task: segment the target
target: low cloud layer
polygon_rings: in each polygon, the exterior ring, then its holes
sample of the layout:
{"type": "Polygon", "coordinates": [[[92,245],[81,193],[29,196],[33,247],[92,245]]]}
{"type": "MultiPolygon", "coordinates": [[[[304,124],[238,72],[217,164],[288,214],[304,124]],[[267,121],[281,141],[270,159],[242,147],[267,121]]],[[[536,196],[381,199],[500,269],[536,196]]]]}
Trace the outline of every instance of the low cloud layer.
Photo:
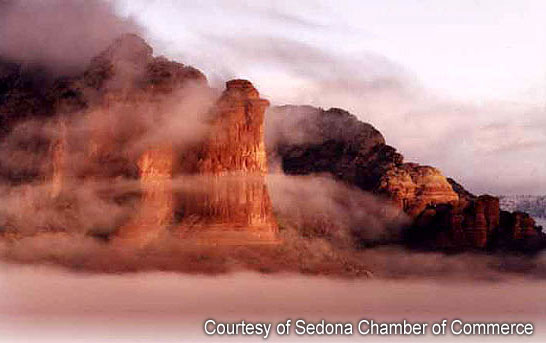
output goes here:
{"type": "MultiPolygon", "coordinates": [[[[122,275],[87,275],[68,273],[54,268],[29,266],[23,267],[0,264],[0,278],[3,282],[0,292],[0,318],[3,338],[13,341],[52,342],[96,341],[107,342],[169,342],[191,339],[202,342],[233,341],[233,337],[206,337],[201,329],[204,321],[211,317],[219,321],[263,321],[276,323],[290,318],[316,322],[321,320],[354,322],[364,318],[371,318],[377,321],[435,321],[459,318],[466,321],[510,321],[534,322],[537,333],[528,339],[532,341],[543,341],[545,295],[543,283],[514,280],[500,284],[459,282],[455,280],[443,283],[426,280],[409,281],[357,280],[334,280],[318,277],[307,277],[292,275],[262,275],[243,273],[213,277],[205,276],[190,276],[165,272],[122,275]]],[[[285,342],[316,341],[318,336],[304,337],[292,335],[288,337],[271,336],[268,341],[285,342]]],[[[428,335],[424,337],[403,337],[402,341],[420,342],[439,339],[428,335]]],[[[370,337],[365,340],[383,342],[385,337],[370,337]]],[[[497,341],[514,341],[513,337],[497,337],[497,341]]],[[[441,338],[450,342],[450,336],[441,338]]],[[[332,340],[331,336],[322,339],[332,340]]]]}
{"type": "MultiPolygon", "coordinates": [[[[287,244],[270,248],[229,248],[192,247],[173,239],[159,240],[142,252],[108,244],[86,235],[97,228],[110,233],[135,212],[135,203],[116,204],[116,192],[138,192],[137,182],[118,180],[109,184],[93,183],[66,184],[67,199],[46,196],[51,183],[26,185],[3,190],[0,208],[3,227],[13,227],[27,235],[48,228],[58,228],[69,233],[56,232],[24,238],[14,244],[2,242],[0,253],[9,261],[23,263],[56,263],[76,270],[115,272],[162,269],[200,273],[217,273],[247,269],[265,272],[297,272],[343,276],[424,277],[440,275],[452,277],[501,278],[506,271],[515,274],[527,272],[540,277],[544,276],[543,258],[523,259],[492,256],[446,256],[439,254],[410,254],[399,248],[359,250],[362,246],[398,240],[405,217],[382,200],[320,176],[292,178],[281,176],[271,177],[269,185],[274,208],[283,229],[282,236],[287,244]],[[106,186],[110,187],[108,196],[102,194],[106,186]]],[[[437,165],[473,190],[540,190],[536,180],[542,176],[541,162],[526,158],[543,145],[541,109],[499,104],[463,104],[440,98],[423,89],[408,71],[388,59],[369,52],[349,57],[342,53],[336,54],[295,39],[256,34],[239,37],[197,30],[192,31],[201,39],[203,50],[187,50],[204,65],[210,64],[220,80],[237,69],[245,73],[260,68],[259,76],[269,67],[276,78],[252,80],[264,94],[278,104],[283,101],[348,108],[383,131],[388,142],[398,147],[410,160],[437,165]]],[[[93,109],[73,120],[22,123],[2,142],[1,159],[24,171],[42,163],[43,153],[19,148],[30,146],[29,140],[60,141],[66,143],[63,160],[67,178],[84,174],[90,169],[104,170],[101,160],[89,163],[88,150],[92,141],[101,143],[110,157],[135,161],[145,149],[168,141],[180,149],[192,144],[207,132],[206,116],[218,95],[208,89],[190,87],[174,97],[150,104],[122,102],[107,109],[93,109]]],[[[2,29],[13,42],[27,42],[20,47],[13,45],[2,53],[17,59],[38,58],[35,62],[68,70],[81,63],[88,52],[64,55],[56,54],[71,44],[73,36],[59,36],[51,56],[47,48],[42,55],[26,48],[43,38],[32,35],[43,32],[34,26],[26,40],[14,39],[15,26],[7,25],[15,17],[20,24],[35,8],[23,2],[6,2],[8,18],[2,29]]],[[[99,34],[95,45],[93,30],[96,20],[81,32],[74,32],[75,38],[89,37],[89,47],[94,49],[110,35],[99,34]]],[[[128,28],[125,21],[113,16],[115,34],[128,28]]],[[[95,5],[100,16],[110,14],[112,9],[102,2],[95,5]]],[[[67,2],[59,1],[59,11],[75,19],[67,2]]],[[[294,24],[294,19],[275,13],[272,20],[294,24]]],[[[65,24],[54,16],[44,27],[59,27],[65,24]]],[[[312,29],[318,28],[298,19],[297,25],[312,29]]],[[[136,173],[134,164],[126,174],[136,173]]],[[[80,3],[76,12],[86,7],[80,3]]]]}
{"type": "Polygon", "coordinates": [[[37,66],[44,67],[57,74],[72,74],[81,72],[95,55],[123,33],[137,33],[143,30],[131,19],[121,17],[116,14],[111,3],[100,0],[59,0],[43,1],[21,0],[3,0],[0,4],[0,57],[37,66]]]}
{"type": "MultiPolygon", "coordinates": [[[[167,231],[145,247],[137,248],[117,240],[105,241],[89,235],[108,234],[131,219],[138,209],[138,203],[130,202],[117,204],[111,199],[117,194],[140,191],[139,183],[118,181],[101,184],[80,183],[62,198],[53,199],[47,196],[48,186],[23,186],[3,192],[0,210],[2,226],[17,225],[22,236],[12,241],[9,235],[0,241],[0,257],[11,264],[58,265],[72,271],[91,274],[141,272],[161,270],[194,274],[222,274],[249,270],[264,273],[294,273],[335,277],[393,279],[485,280],[545,279],[546,275],[546,261],[543,254],[534,257],[506,255],[425,253],[409,250],[394,244],[399,239],[401,226],[406,218],[397,209],[388,207],[381,199],[352,189],[328,178],[272,176],[268,183],[276,218],[279,223],[281,245],[224,246],[204,245],[178,238],[167,231]],[[47,227],[62,229],[42,232],[47,227]]],[[[181,177],[173,180],[173,190],[177,192],[198,191],[202,185],[202,179],[181,177]]]]}

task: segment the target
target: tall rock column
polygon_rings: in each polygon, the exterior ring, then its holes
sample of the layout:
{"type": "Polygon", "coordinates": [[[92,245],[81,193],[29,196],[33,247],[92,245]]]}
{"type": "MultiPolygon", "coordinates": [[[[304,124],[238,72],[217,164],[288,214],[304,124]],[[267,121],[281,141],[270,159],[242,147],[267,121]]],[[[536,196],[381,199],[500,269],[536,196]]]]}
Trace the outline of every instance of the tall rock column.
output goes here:
{"type": "Polygon", "coordinates": [[[198,225],[192,225],[192,228],[186,227],[183,219],[182,232],[189,237],[193,236],[206,242],[233,244],[264,243],[277,241],[277,225],[274,217],[265,179],[267,172],[267,163],[264,139],[264,121],[265,111],[269,105],[268,101],[260,98],[259,93],[250,82],[243,80],[233,80],[226,83],[226,89],[217,103],[215,117],[209,138],[203,146],[197,168],[202,191],[200,200],[196,203],[194,198],[184,202],[182,211],[185,218],[197,218],[198,225]]]}
{"type": "Polygon", "coordinates": [[[67,132],[65,121],[60,120],[58,125],[59,131],[59,137],[53,140],[50,147],[51,165],[51,188],[50,193],[53,198],[57,197],[61,194],[65,181],[66,174],[67,152],[66,153],[67,145],[67,132]]]}
{"type": "Polygon", "coordinates": [[[170,144],[145,151],[141,156],[138,162],[139,172],[139,178],[142,195],[139,212],[136,217],[123,227],[119,229],[117,236],[125,240],[129,240],[134,242],[138,245],[143,246],[154,240],[166,231],[167,226],[172,223],[173,215],[173,199],[172,186],[173,164],[173,152],[170,144]]]}

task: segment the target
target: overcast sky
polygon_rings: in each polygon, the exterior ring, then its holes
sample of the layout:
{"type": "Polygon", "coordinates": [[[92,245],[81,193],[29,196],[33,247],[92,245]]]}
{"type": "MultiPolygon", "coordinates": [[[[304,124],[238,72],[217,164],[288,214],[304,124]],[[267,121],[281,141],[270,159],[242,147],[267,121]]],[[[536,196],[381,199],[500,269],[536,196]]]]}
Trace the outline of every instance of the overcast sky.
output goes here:
{"type": "Polygon", "coordinates": [[[264,96],[276,104],[292,103],[344,108],[376,126],[386,137],[388,143],[395,146],[410,160],[439,167],[447,175],[456,178],[474,192],[546,194],[546,19],[546,2],[539,0],[444,0],[400,0],[366,1],[359,0],[273,1],[205,0],[196,1],[118,0],[115,5],[120,14],[133,16],[147,31],[146,35],[156,52],[197,67],[207,74],[212,85],[219,86],[227,79],[238,77],[250,79],[264,96]]]}

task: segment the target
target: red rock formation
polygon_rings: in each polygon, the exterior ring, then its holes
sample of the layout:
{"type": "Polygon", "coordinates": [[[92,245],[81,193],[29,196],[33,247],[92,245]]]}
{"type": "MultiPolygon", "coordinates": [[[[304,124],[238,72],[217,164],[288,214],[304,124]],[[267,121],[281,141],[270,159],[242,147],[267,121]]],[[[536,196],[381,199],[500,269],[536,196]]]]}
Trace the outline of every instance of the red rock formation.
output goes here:
{"type": "Polygon", "coordinates": [[[459,199],[458,195],[453,191],[451,186],[439,170],[428,166],[421,166],[411,163],[406,163],[388,170],[381,179],[377,192],[386,194],[393,199],[396,204],[412,217],[419,215],[428,205],[456,203],[459,199]]]}
{"type": "Polygon", "coordinates": [[[462,201],[454,206],[450,214],[450,218],[459,218],[457,224],[451,225],[449,228],[453,237],[453,241],[456,245],[477,248],[485,248],[494,230],[499,226],[500,216],[499,199],[495,197],[487,195],[478,196],[475,201],[467,202],[462,201]]]}
{"type": "MultiPolygon", "coordinates": [[[[28,182],[46,179],[51,182],[54,197],[61,193],[66,175],[76,178],[96,178],[102,181],[139,179],[142,192],[140,208],[133,219],[119,230],[118,236],[145,242],[171,229],[183,236],[211,242],[276,242],[277,229],[265,181],[267,165],[264,143],[264,113],[269,104],[247,80],[231,80],[214,108],[210,135],[202,142],[193,142],[182,149],[169,139],[157,138],[128,149],[126,145],[148,129],[145,123],[155,122],[159,117],[161,102],[191,85],[209,90],[205,76],[196,69],[153,55],[152,48],[137,36],[127,34],[94,59],[82,76],[52,82],[43,71],[26,69],[15,63],[0,60],[0,137],[4,138],[25,118],[41,120],[59,115],[89,118],[91,137],[77,137],[86,145],[74,147],[61,128],[59,137],[40,133],[27,138],[18,136],[11,146],[3,143],[2,148],[23,147],[21,154],[30,153],[32,162],[14,168],[9,159],[0,160],[0,176],[11,182],[28,182]],[[78,150],[83,160],[67,161],[67,152],[78,150]],[[185,185],[183,191],[170,189],[174,177],[185,185]],[[120,119],[120,110],[126,115],[120,119]]],[[[326,111],[306,106],[285,106],[271,110],[275,124],[269,148],[271,158],[278,158],[283,171],[289,174],[328,173],[363,190],[389,197],[415,220],[411,230],[420,242],[432,242],[434,247],[491,247],[501,238],[514,242],[542,236],[529,216],[523,213],[499,213],[498,199],[487,196],[476,197],[452,180],[448,180],[436,168],[403,162],[403,156],[386,143],[380,132],[345,111],[336,108],[326,111]]]]}
{"type": "Polygon", "coordinates": [[[509,247],[511,242],[539,237],[537,246],[546,246],[546,239],[541,235],[530,217],[519,213],[500,215],[499,198],[485,195],[476,197],[455,181],[444,177],[439,170],[432,167],[403,162],[403,156],[387,145],[381,134],[370,125],[358,121],[355,116],[338,109],[323,110],[305,106],[284,106],[273,109],[270,113],[278,118],[269,122],[275,138],[268,141],[271,159],[279,159],[283,171],[289,174],[329,173],[334,177],[355,185],[364,190],[388,197],[415,220],[406,234],[407,243],[420,247],[426,247],[434,249],[495,248],[501,240],[507,240],[509,247]],[[286,134],[294,126],[302,129],[303,134],[286,134]]]}
{"type": "Polygon", "coordinates": [[[290,174],[303,174],[328,172],[341,179],[356,185],[364,190],[382,194],[390,198],[413,218],[424,210],[428,205],[457,202],[459,198],[445,177],[437,169],[412,163],[403,163],[403,157],[393,148],[385,144],[384,136],[371,125],[360,121],[348,112],[336,108],[326,111],[306,106],[284,106],[273,109],[270,114],[278,118],[270,120],[270,138],[268,142],[272,159],[280,157],[283,171],[290,174]],[[296,127],[297,133],[293,132],[296,127]]]}
{"type": "Polygon", "coordinates": [[[264,139],[264,121],[265,111],[269,104],[267,100],[261,99],[258,92],[248,80],[233,80],[226,83],[226,90],[218,101],[216,118],[209,141],[205,144],[204,155],[199,164],[199,172],[219,175],[229,173],[254,173],[262,175],[267,174],[267,164],[264,139]]]}
{"type": "MultiPolygon", "coordinates": [[[[277,229],[265,181],[267,166],[264,138],[264,113],[270,102],[260,98],[258,91],[248,81],[234,80],[227,83],[227,88],[217,102],[212,112],[211,133],[201,142],[175,145],[172,137],[164,139],[159,134],[154,136],[151,142],[140,140],[164,115],[177,116],[177,111],[163,111],[175,96],[185,97],[198,87],[205,94],[211,93],[204,75],[196,69],[153,55],[152,48],[136,35],[125,35],[92,60],[82,76],[56,81],[48,91],[47,103],[52,115],[60,112],[68,118],[73,115],[85,120],[85,129],[69,142],[64,131],[42,144],[49,147],[44,154],[52,163],[44,179],[52,184],[52,195],[60,195],[70,164],[76,166],[71,177],[108,182],[114,180],[138,178],[141,190],[140,203],[134,217],[117,230],[116,237],[125,242],[132,241],[143,246],[175,226],[180,227],[179,233],[201,240],[225,241],[230,243],[271,242],[276,240],[277,229]],[[173,189],[174,177],[185,183],[187,178],[197,182],[193,191],[173,189]],[[74,156],[67,156],[69,148],[79,152],[74,156]]],[[[16,66],[1,64],[0,78],[7,80],[18,73],[16,66]]],[[[34,82],[28,90],[34,92],[34,82]]]]}
{"type": "Polygon", "coordinates": [[[530,217],[527,213],[519,212],[515,212],[511,213],[505,212],[502,219],[504,231],[510,239],[515,240],[522,240],[537,237],[539,233],[535,229],[536,224],[534,219],[530,217]]]}
{"type": "Polygon", "coordinates": [[[173,165],[173,155],[172,146],[167,146],[151,149],[145,152],[138,161],[140,184],[143,192],[139,210],[135,218],[129,223],[118,230],[117,236],[125,241],[130,240],[138,245],[143,246],[156,239],[162,234],[166,234],[166,227],[172,223],[173,215],[173,192],[172,187],[173,165]]]}
{"type": "Polygon", "coordinates": [[[62,191],[65,182],[67,165],[66,167],[66,147],[67,143],[66,132],[66,127],[65,122],[61,120],[58,125],[60,133],[58,138],[54,140],[50,150],[52,167],[51,174],[51,196],[56,197],[60,195],[62,191]]]}
{"type": "Polygon", "coordinates": [[[277,242],[277,227],[266,185],[265,178],[267,171],[267,164],[264,140],[264,119],[265,111],[269,104],[267,100],[261,99],[258,92],[249,81],[241,80],[233,80],[227,82],[225,91],[217,103],[215,117],[209,139],[204,144],[198,164],[198,171],[200,186],[203,190],[199,196],[198,202],[194,197],[182,199],[179,211],[182,217],[182,223],[180,231],[183,236],[206,242],[220,242],[224,244],[239,244],[277,242]],[[191,218],[192,224],[188,224],[187,218],[191,218]]]}
{"type": "Polygon", "coordinates": [[[206,77],[196,69],[176,62],[170,61],[163,57],[154,57],[152,48],[141,38],[132,34],[128,34],[121,37],[103,52],[93,59],[88,68],[81,79],[69,85],[68,89],[77,94],[83,86],[87,91],[94,89],[100,92],[109,92],[113,90],[124,90],[134,94],[134,89],[144,89],[148,92],[163,93],[170,93],[189,81],[200,83],[206,83],[206,77]]]}
{"type": "Polygon", "coordinates": [[[489,238],[493,230],[498,227],[500,220],[500,214],[499,199],[488,195],[483,195],[478,197],[476,201],[471,204],[471,208],[470,215],[466,217],[466,231],[469,242],[472,246],[482,248],[486,246],[489,238]]]}

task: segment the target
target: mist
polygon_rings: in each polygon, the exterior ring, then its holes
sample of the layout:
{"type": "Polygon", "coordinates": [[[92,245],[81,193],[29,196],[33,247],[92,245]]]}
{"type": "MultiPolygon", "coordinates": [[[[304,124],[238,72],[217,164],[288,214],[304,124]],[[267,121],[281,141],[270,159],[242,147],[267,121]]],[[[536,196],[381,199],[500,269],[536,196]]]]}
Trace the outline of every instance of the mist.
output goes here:
{"type": "MultiPolygon", "coordinates": [[[[2,226],[24,234],[21,240],[2,242],[1,253],[5,259],[14,263],[58,264],[73,270],[103,273],[167,270],[194,273],[224,273],[245,270],[265,272],[292,272],[354,277],[426,277],[435,276],[494,279],[527,272],[534,277],[543,277],[543,258],[524,259],[482,255],[449,255],[408,252],[401,246],[382,246],[400,242],[401,231],[409,219],[384,199],[355,189],[321,175],[294,177],[273,174],[268,177],[269,192],[284,244],[276,247],[194,247],[165,235],[140,251],[103,240],[133,218],[141,205],[139,200],[144,188],[139,184],[137,159],[146,151],[166,146],[180,152],[176,159],[194,158],[187,152],[209,134],[210,115],[219,93],[205,85],[191,83],[172,94],[151,99],[138,92],[131,97],[124,91],[140,76],[133,73],[137,68],[122,60],[121,71],[105,88],[118,91],[106,106],[96,105],[92,90],[88,94],[91,106],[74,115],[62,112],[56,119],[20,122],[2,142],[0,158],[17,175],[47,175],[44,181],[3,188],[0,209],[2,226]],[[52,152],[33,145],[35,141],[54,143],[52,152]],[[96,176],[84,181],[78,178],[86,175],[96,176]]],[[[285,80],[275,79],[269,84],[258,77],[256,84],[264,96],[276,102],[289,101],[345,107],[385,131],[388,143],[407,140],[398,148],[412,147],[408,159],[422,151],[420,162],[437,159],[441,168],[443,159],[475,176],[482,172],[480,186],[486,188],[502,177],[492,178],[477,155],[513,153],[541,147],[540,129],[527,139],[527,133],[537,128],[519,122],[513,116],[521,107],[502,108],[488,103],[478,107],[449,101],[427,91],[410,71],[387,57],[369,51],[351,57],[342,52],[336,53],[290,38],[256,34],[241,37],[201,31],[197,26],[194,31],[202,38],[203,50],[187,49],[190,63],[211,63],[213,79],[222,80],[239,68],[245,73],[266,60],[285,80]],[[211,59],[212,46],[224,57],[211,59]],[[505,145],[496,145],[501,136],[505,145]]],[[[123,32],[138,29],[143,24],[117,15],[119,8],[104,2],[55,2],[46,9],[44,3],[4,2],[6,19],[0,28],[12,43],[1,54],[19,61],[42,64],[60,70],[74,70],[98,52],[102,43],[123,32]],[[62,32],[53,45],[41,48],[40,53],[26,48],[53,36],[51,31],[29,26],[29,32],[19,30],[15,24],[42,10],[65,15],[43,15],[34,24],[50,28],[66,25],[61,20],[73,20],[82,11],[91,11],[75,31],[62,32]],[[67,49],[74,39],[86,46],[68,54],[56,54],[67,49]],[[99,21],[107,33],[93,30],[99,21]]],[[[259,12],[269,20],[321,31],[324,27],[311,21],[269,10],[259,12]]],[[[189,177],[181,169],[172,183],[173,192],[196,191],[205,181],[189,177]]],[[[270,130],[268,138],[314,141],[313,131],[270,130]]],[[[522,186],[520,173],[510,179],[510,185],[522,186]]],[[[542,113],[537,109],[528,113],[530,123],[542,113]]],[[[463,182],[466,174],[452,175],[449,169],[445,172],[463,182]]]]}
{"type": "Polygon", "coordinates": [[[115,39],[124,33],[143,33],[143,28],[130,18],[123,18],[118,15],[110,2],[98,0],[61,0],[43,1],[21,0],[3,0],[0,4],[0,57],[9,60],[45,68],[55,75],[73,75],[82,71],[96,54],[108,46],[115,39]]]}
{"type": "MultiPolygon", "coordinates": [[[[384,200],[351,188],[331,179],[316,176],[296,177],[273,175],[267,181],[275,215],[280,227],[279,238],[282,243],[273,245],[223,246],[200,244],[173,236],[168,228],[156,239],[139,248],[115,239],[105,240],[99,235],[110,234],[133,218],[139,209],[139,201],[117,203],[111,200],[115,193],[141,192],[141,186],[133,181],[81,183],[61,198],[51,198],[44,185],[11,189],[2,196],[0,210],[3,219],[20,230],[23,236],[11,238],[8,234],[0,243],[0,256],[3,261],[15,265],[60,266],[72,272],[94,275],[167,271],[197,275],[215,275],[251,271],[267,274],[281,274],[286,273],[356,279],[395,279],[418,280],[424,279],[481,281],[542,280],[546,275],[546,259],[544,254],[533,257],[512,255],[493,255],[482,253],[445,254],[437,252],[421,252],[407,249],[398,244],[406,217],[397,209],[389,206],[384,200]],[[44,231],[46,227],[58,229],[44,231]]],[[[172,181],[173,194],[195,194],[201,191],[208,180],[199,177],[180,176],[172,181]]],[[[10,228],[4,221],[1,226],[10,228]]]]}
{"type": "MultiPolygon", "coordinates": [[[[149,94],[131,88],[141,76],[137,67],[124,60],[115,66],[117,74],[103,87],[111,92],[104,104],[97,89],[82,89],[88,106],[73,112],[62,107],[54,117],[19,121],[0,141],[1,176],[33,180],[0,184],[0,337],[15,341],[161,341],[203,340],[202,322],[210,317],[221,320],[276,321],[302,317],[308,320],[354,321],[365,317],[377,320],[438,320],[442,319],[534,321],[542,326],[545,304],[546,255],[522,256],[475,252],[448,254],[407,249],[400,240],[411,219],[385,198],[362,191],[326,175],[284,176],[274,155],[270,157],[270,174],[226,177],[217,184],[233,182],[250,183],[257,177],[264,178],[278,230],[278,244],[232,245],[197,244],[179,237],[180,222],[157,225],[161,234],[143,246],[129,245],[117,236],[120,229],[137,221],[145,206],[146,191],[167,202],[206,195],[211,176],[196,175],[191,167],[199,156],[194,149],[209,137],[216,104],[225,80],[238,77],[249,78],[262,94],[276,105],[290,103],[346,108],[374,126],[411,161],[434,164],[475,192],[510,193],[544,192],[544,109],[535,103],[486,100],[479,102],[456,99],[430,88],[404,62],[371,48],[351,50],[349,43],[372,35],[337,17],[324,3],[272,6],[250,5],[237,1],[203,1],[216,11],[205,10],[202,3],[171,3],[157,12],[159,2],[79,0],[30,1],[0,0],[0,58],[46,69],[55,76],[80,74],[94,57],[123,32],[145,34],[159,53],[207,71],[209,82],[190,82],[169,94],[149,94]],[[147,185],[142,182],[139,160],[149,152],[173,159],[166,165],[175,167],[147,185]],[[158,14],[169,26],[167,33],[148,20],[158,14]],[[317,46],[313,34],[342,44],[317,46]]],[[[293,117],[283,123],[268,120],[266,136],[270,145],[280,142],[315,142],[318,134],[313,127],[301,127],[301,118],[293,117]]],[[[543,339],[542,331],[531,339],[543,339]]]]}
{"type": "MultiPolygon", "coordinates": [[[[530,321],[535,324],[536,334],[528,339],[540,341],[544,339],[543,320],[545,299],[543,283],[513,280],[500,284],[462,282],[455,280],[448,282],[436,282],[431,280],[397,281],[371,280],[342,280],[285,274],[267,275],[251,273],[241,273],[217,276],[189,276],[175,273],[161,272],[125,275],[96,275],[76,274],[50,267],[16,266],[0,264],[0,275],[3,285],[0,289],[0,327],[2,337],[11,341],[62,342],[87,342],[91,341],[112,342],[167,342],[192,340],[205,341],[220,341],[233,339],[205,336],[201,328],[205,320],[211,318],[220,321],[280,322],[289,318],[317,322],[321,320],[354,322],[366,317],[379,321],[435,321],[458,318],[467,321],[530,321]]],[[[274,336],[269,341],[316,341],[323,337],[274,336]]],[[[391,337],[395,341],[417,341],[438,340],[437,336],[419,337],[391,337]]],[[[377,337],[367,337],[370,341],[385,340],[377,337]]],[[[333,336],[322,338],[331,341],[333,336]]],[[[494,339],[503,341],[503,336],[494,339]]],[[[506,341],[515,341],[509,336],[506,341]]],[[[238,337],[243,341],[250,338],[238,337]]],[[[449,341],[451,337],[441,337],[449,341]]]]}
{"type": "Polygon", "coordinates": [[[512,4],[451,3],[440,6],[424,3],[417,6],[371,4],[348,1],[333,4],[329,1],[269,4],[234,1],[227,3],[211,0],[190,6],[175,5],[167,12],[159,6],[123,1],[116,3],[123,13],[130,13],[149,30],[149,36],[165,54],[188,62],[208,72],[212,81],[235,77],[250,78],[260,91],[276,105],[305,104],[326,108],[344,108],[373,125],[385,135],[388,144],[397,148],[408,160],[438,167],[444,174],[457,180],[474,193],[507,194],[541,194],[545,192],[546,167],[542,155],[546,142],[544,116],[544,83],[536,78],[544,73],[544,52],[537,40],[543,24],[536,16],[538,3],[525,2],[515,10],[512,4]],[[215,8],[215,26],[204,25],[194,18],[209,15],[210,5],[215,8]],[[167,27],[180,33],[175,37],[167,34],[167,27]],[[474,90],[481,90],[478,95],[468,96],[474,90]],[[513,13],[524,13],[519,18],[513,13]]]}

